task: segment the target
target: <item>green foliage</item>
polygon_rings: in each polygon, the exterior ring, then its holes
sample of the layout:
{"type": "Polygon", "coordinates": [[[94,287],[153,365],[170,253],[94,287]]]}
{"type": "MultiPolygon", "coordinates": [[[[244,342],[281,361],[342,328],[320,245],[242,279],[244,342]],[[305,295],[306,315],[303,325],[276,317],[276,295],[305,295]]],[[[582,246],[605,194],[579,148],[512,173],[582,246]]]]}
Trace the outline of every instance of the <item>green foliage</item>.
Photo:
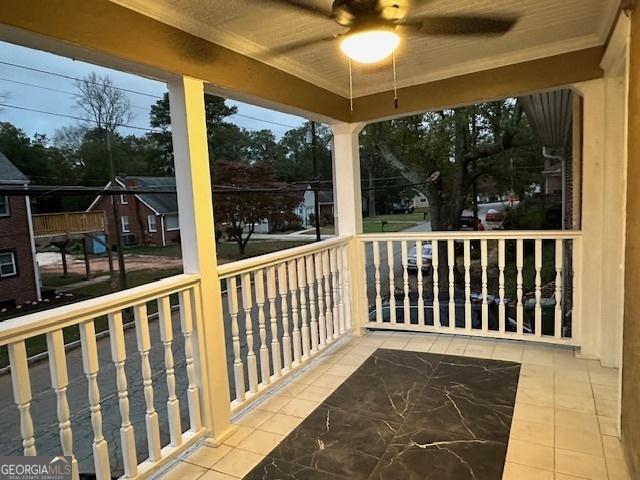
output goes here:
{"type": "Polygon", "coordinates": [[[557,202],[545,205],[541,196],[534,198],[528,198],[522,201],[515,207],[508,207],[505,211],[505,219],[503,222],[503,228],[510,230],[550,230],[562,228],[562,207],[561,203],[557,202]]]}

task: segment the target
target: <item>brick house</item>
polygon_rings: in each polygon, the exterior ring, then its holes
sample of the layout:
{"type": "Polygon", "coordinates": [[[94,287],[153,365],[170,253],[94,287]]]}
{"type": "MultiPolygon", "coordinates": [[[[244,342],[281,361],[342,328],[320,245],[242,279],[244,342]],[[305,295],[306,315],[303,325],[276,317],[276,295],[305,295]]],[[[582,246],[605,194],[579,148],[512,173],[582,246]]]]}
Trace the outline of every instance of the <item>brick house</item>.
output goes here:
{"type": "MultiPolygon", "coordinates": [[[[160,245],[164,246],[179,242],[180,236],[177,196],[173,194],[157,193],[141,193],[139,194],[121,195],[113,197],[116,202],[123,242],[126,245],[138,244],[149,245],[160,245]]],[[[115,178],[119,187],[128,187],[165,189],[175,189],[175,177],[157,177],[127,176],[115,178]]],[[[107,232],[110,239],[114,239],[116,234],[112,204],[110,196],[98,196],[88,207],[87,211],[105,211],[107,216],[107,232]]],[[[110,181],[107,187],[112,186],[110,181]]]]}
{"type": "MultiPolygon", "coordinates": [[[[35,301],[40,300],[41,296],[38,271],[35,256],[35,247],[31,220],[30,201],[28,196],[9,196],[0,194],[0,308],[10,307],[35,301]]],[[[27,185],[30,180],[12,164],[5,155],[0,152],[0,187],[4,186],[27,185]]]]}

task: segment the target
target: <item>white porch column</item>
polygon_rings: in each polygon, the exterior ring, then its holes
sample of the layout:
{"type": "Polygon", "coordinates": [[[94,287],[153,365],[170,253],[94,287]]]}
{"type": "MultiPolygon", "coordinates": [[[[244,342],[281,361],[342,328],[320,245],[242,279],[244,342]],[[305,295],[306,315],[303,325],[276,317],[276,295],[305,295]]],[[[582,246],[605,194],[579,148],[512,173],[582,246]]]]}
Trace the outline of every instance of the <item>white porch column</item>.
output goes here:
{"type": "Polygon", "coordinates": [[[180,224],[180,228],[184,273],[201,275],[201,301],[204,329],[197,332],[199,345],[203,346],[203,354],[197,363],[200,370],[197,376],[200,382],[203,418],[203,423],[209,430],[209,436],[216,445],[233,432],[230,422],[230,404],[220,283],[218,276],[210,174],[205,117],[203,85],[202,81],[187,77],[183,77],[168,83],[180,224]]]}
{"type": "Polygon", "coordinates": [[[336,235],[345,236],[354,236],[349,248],[349,283],[351,303],[351,318],[354,334],[361,334],[361,325],[367,321],[367,309],[366,288],[364,272],[364,251],[354,235],[362,234],[362,203],[359,146],[359,134],[364,127],[364,123],[337,123],[331,125],[333,136],[333,150],[334,218],[336,235]]]}

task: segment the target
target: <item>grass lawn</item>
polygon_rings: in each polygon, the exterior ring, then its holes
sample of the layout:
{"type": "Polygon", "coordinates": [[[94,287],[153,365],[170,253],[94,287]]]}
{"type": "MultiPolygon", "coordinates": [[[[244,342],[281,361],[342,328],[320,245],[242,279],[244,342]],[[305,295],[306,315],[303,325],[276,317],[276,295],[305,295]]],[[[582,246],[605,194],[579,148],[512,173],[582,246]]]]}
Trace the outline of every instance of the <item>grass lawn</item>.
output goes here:
{"type": "Polygon", "coordinates": [[[78,273],[70,273],[65,277],[59,272],[42,272],[41,274],[42,284],[47,287],[52,287],[54,288],[64,286],[75,283],[85,280],[85,275],[78,273]]]}
{"type": "Polygon", "coordinates": [[[415,212],[408,214],[389,214],[366,217],[363,218],[363,222],[385,221],[400,222],[422,222],[430,218],[428,213],[415,212]]]}
{"type": "Polygon", "coordinates": [[[126,255],[127,254],[139,255],[162,256],[173,257],[177,258],[181,257],[181,248],[180,244],[173,244],[164,247],[160,246],[148,246],[144,245],[129,247],[125,247],[124,251],[126,255]]]}
{"type": "Polygon", "coordinates": [[[220,263],[227,263],[243,259],[283,250],[309,244],[311,239],[308,241],[286,241],[258,240],[250,240],[245,249],[245,254],[240,256],[238,245],[234,242],[219,242],[217,245],[217,255],[220,263]]]}

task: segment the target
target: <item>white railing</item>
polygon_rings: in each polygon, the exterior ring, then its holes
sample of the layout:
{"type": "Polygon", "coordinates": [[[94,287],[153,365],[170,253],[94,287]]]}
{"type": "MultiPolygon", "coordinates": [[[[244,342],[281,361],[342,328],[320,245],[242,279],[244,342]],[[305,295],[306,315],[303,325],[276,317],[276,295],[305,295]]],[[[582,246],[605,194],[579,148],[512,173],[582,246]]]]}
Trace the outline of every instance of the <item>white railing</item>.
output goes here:
{"type": "Polygon", "coordinates": [[[579,345],[579,313],[581,232],[495,231],[490,232],[447,232],[363,235],[358,237],[362,254],[369,316],[364,326],[368,328],[448,333],[579,345]]]}
{"type": "Polygon", "coordinates": [[[146,285],[48,311],[28,315],[0,323],[0,345],[8,348],[14,397],[19,413],[20,432],[24,455],[39,454],[37,433],[33,426],[44,428],[42,424],[50,413],[43,410],[32,412],[36,399],[32,395],[32,383],[42,397],[42,368],[31,375],[38,364],[30,365],[28,354],[33,342],[45,335],[51,385],[55,394],[56,412],[60,441],[59,451],[52,451],[49,444],[47,454],[65,454],[73,457],[73,479],[93,469],[97,479],[109,480],[114,475],[123,473],[126,478],[146,478],[178,455],[205,433],[200,415],[200,383],[196,367],[200,357],[197,335],[202,326],[199,277],[194,275],[179,275],[146,285]],[[67,364],[70,346],[64,336],[72,336],[79,334],[83,374],[75,377],[68,373],[79,368],[74,364],[67,364]],[[119,441],[122,454],[116,467],[109,461],[117,447],[117,438],[108,439],[103,427],[103,416],[110,424],[119,423],[119,441]],[[93,440],[91,446],[72,440],[76,417],[85,422],[83,433],[91,426],[93,440]],[[145,408],[137,411],[142,418],[134,418],[135,409],[130,409],[129,388],[142,389],[145,408]],[[82,418],[82,412],[71,411],[69,399],[78,405],[79,383],[87,394],[88,418],[82,418]],[[125,345],[136,345],[139,359],[130,387],[126,378],[131,373],[125,345]],[[176,378],[185,384],[188,413],[181,416],[179,394],[176,390],[176,378]],[[101,390],[108,384],[115,384],[115,390],[102,397],[101,390]],[[96,334],[103,324],[109,334],[100,339],[96,334]],[[118,399],[116,408],[105,408],[109,398],[118,399]],[[160,359],[152,372],[150,352],[160,359]],[[162,395],[167,403],[155,401],[163,383],[162,395]],[[109,356],[112,365],[101,363],[102,356],[109,356]],[[174,358],[174,352],[183,360],[178,365],[174,358]],[[183,375],[175,375],[179,366],[185,371],[183,375]],[[153,346],[151,338],[159,338],[159,343],[153,346]],[[168,432],[163,431],[164,420],[168,426],[168,432]],[[188,427],[182,425],[183,419],[188,420],[188,427]],[[74,448],[85,451],[80,456],[74,448]],[[176,347],[183,343],[180,353],[176,347]]]}
{"type": "Polygon", "coordinates": [[[226,344],[232,347],[228,352],[232,413],[244,407],[309,361],[316,355],[351,330],[349,283],[348,246],[350,238],[337,238],[318,243],[220,266],[218,272],[221,279],[227,308],[225,319],[226,344]]]}

